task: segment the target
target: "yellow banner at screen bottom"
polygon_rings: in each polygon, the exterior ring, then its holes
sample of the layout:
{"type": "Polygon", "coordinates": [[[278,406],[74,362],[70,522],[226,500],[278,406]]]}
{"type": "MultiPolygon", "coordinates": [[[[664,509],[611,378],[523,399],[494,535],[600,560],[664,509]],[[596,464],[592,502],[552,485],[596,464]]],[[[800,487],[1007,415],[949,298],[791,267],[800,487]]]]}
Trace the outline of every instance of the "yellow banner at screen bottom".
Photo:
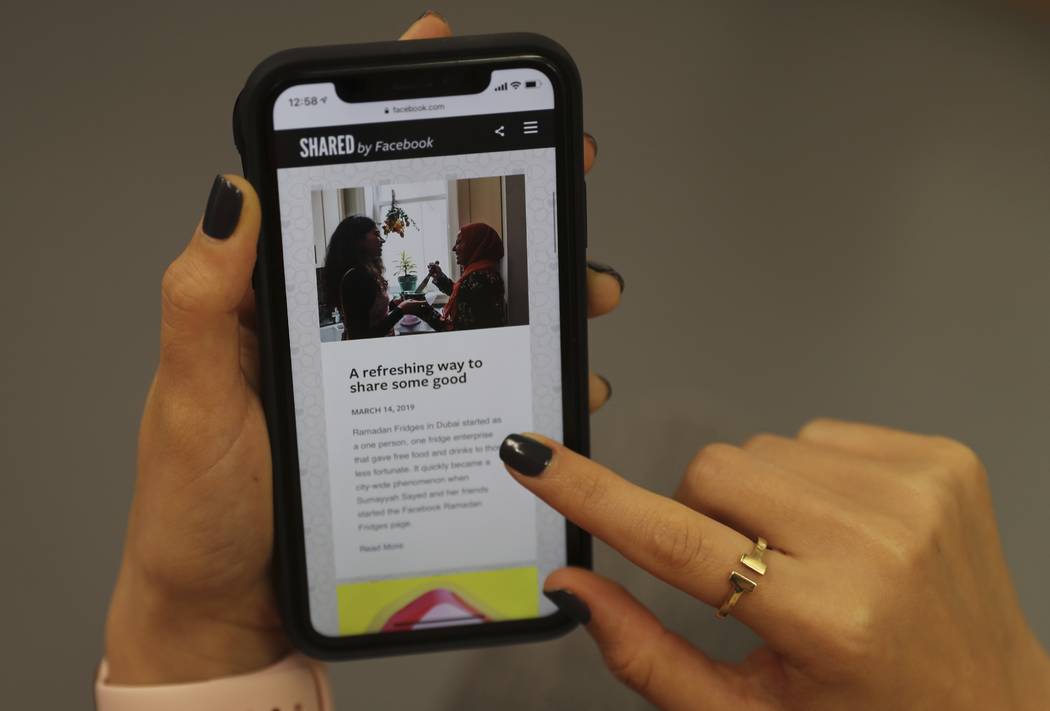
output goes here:
{"type": "Polygon", "coordinates": [[[346,635],[433,628],[443,626],[529,618],[539,616],[538,572],[535,566],[494,570],[444,574],[435,576],[393,579],[337,585],[337,595],[340,633],[346,635]]]}

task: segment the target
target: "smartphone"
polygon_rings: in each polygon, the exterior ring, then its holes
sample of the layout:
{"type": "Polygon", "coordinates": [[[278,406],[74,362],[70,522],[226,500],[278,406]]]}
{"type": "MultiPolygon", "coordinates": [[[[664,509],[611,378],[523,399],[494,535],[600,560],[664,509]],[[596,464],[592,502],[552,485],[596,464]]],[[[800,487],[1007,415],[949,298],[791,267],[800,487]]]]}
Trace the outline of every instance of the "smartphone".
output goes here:
{"type": "Polygon", "coordinates": [[[590,537],[513,482],[497,455],[506,434],[534,430],[588,453],[585,293],[585,207],[580,79],[566,50],[542,35],[512,34],[290,50],[269,57],[252,72],[234,107],[234,134],[246,175],[260,194],[263,212],[255,286],[262,367],[261,385],[273,457],[276,586],[286,628],[295,645],[312,656],[333,659],[537,640],[567,632],[574,624],[541,594],[543,579],[561,565],[591,566],[590,537]],[[433,318],[424,324],[389,311],[389,300],[420,285],[433,261],[444,264],[433,318]]]}

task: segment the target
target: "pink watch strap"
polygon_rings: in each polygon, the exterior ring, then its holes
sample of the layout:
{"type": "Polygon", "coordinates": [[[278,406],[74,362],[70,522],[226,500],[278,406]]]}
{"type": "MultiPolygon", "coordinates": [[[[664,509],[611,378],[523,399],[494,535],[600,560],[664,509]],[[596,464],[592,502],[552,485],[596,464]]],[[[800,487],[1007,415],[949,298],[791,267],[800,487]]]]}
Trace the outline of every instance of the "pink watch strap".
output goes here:
{"type": "Polygon", "coordinates": [[[201,682],[167,685],[133,686],[107,685],[108,669],[105,659],[101,662],[95,688],[97,711],[184,711],[190,708],[199,711],[333,711],[331,695],[325,666],[296,652],[269,667],[252,673],[201,682]]]}

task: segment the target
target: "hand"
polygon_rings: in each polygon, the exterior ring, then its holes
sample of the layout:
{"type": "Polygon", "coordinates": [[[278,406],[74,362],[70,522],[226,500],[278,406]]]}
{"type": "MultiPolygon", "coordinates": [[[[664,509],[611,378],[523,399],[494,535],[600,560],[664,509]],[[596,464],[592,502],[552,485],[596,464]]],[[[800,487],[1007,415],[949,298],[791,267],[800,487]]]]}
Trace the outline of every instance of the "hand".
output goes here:
{"type": "Polygon", "coordinates": [[[669,630],[624,589],[588,571],[562,568],[544,583],[562,607],[586,624],[613,673],[656,705],[669,709],[841,710],[928,709],[1044,709],[1050,706],[1050,660],[1025,622],[1001,551],[985,470],[973,452],[957,442],[866,425],[818,419],[804,427],[796,439],[760,434],[741,448],[719,443],[704,448],[692,461],[673,501],[635,486],[604,467],[543,438],[509,438],[501,453],[517,480],[556,509],[651,573],[716,609],[730,592],[728,573],[735,569],[759,584],[743,596],[731,613],[767,642],[739,665],[713,660],[669,630]],[[759,535],[768,540],[765,575],[758,575],[738,562],[759,535]],[[531,477],[517,471],[543,471],[531,477]]]}
{"type": "Polygon", "coordinates": [[[406,314],[420,317],[434,310],[424,301],[412,300],[405,300],[399,306],[401,311],[406,314]]]}
{"type": "MultiPolygon", "coordinates": [[[[169,267],[162,282],[161,359],[148,395],[140,429],[137,479],[120,570],[107,617],[105,648],[112,683],[129,685],[188,682],[249,672],[275,662],[290,649],[280,625],[269,570],[273,539],[270,450],[257,387],[259,374],[253,292],[250,286],[261,212],[255,191],[242,177],[226,176],[240,192],[243,202],[235,230],[227,239],[213,239],[199,225],[185,250],[169,267]]],[[[593,273],[588,282],[589,313],[595,316],[615,308],[621,291],[615,279],[593,273]]],[[[401,39],[450,36],[449,24],[433,13],[415,21],[401,39]]],[[[592,411],[608,398],[604,383],[592,375],[592,411]]],[[[592,166],[596,154],[589,142],[584,167],[592,166]]]]}
{"type": "Polygon", "coordinates": [[[429,274],[433,279],[444,274],[440,267],[439,262],[434,262],[427,265],[429,274]]]}

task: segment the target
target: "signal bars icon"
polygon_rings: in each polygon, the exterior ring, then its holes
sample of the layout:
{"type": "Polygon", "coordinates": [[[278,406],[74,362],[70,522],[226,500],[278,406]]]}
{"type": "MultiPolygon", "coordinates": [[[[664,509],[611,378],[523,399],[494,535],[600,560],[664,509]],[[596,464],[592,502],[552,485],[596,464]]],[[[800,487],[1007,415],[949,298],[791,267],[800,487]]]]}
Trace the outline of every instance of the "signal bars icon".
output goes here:
{"type": "Polygon", "coordinates": [[[505,82],[495,87],[493,91],[506,91],[510,88],[515,89],[519,89],[524,83],[520,81],[512,81],[510,82],[505,82]]]}

